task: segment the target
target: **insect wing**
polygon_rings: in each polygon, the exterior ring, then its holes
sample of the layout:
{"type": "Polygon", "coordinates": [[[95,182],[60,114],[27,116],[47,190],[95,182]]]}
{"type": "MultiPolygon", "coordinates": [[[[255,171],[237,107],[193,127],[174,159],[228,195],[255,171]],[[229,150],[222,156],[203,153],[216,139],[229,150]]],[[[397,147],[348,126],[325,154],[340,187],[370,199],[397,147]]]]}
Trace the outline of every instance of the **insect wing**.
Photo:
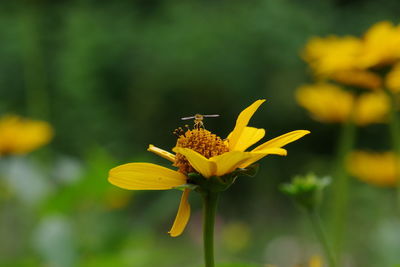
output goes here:
{"type": "Polygon", "coordinates": [[[188,120],[196,118],[194,117],[196,116],[192,116],[188,117],[184,117],[180,119],[182,120],[188,120]]]}
{"type": "Polygon", "coordinates": [[[197,119],[196,118],[197,116],[196,115],[199,115],[203,117],[207,117],[210,118],[214,117],[218,117],[221,115],[217,114],[212,114],[206,115],[196,114],[195,116],[184,117],[180,119],[183,120],[197,119]]]}
{"type": "Polygon", "coordinates": [[[221,116],[218,114],[212,114],[210,115],[203,115],[203,117],[210,117],[208,118],[217,117],[221,116]]]}

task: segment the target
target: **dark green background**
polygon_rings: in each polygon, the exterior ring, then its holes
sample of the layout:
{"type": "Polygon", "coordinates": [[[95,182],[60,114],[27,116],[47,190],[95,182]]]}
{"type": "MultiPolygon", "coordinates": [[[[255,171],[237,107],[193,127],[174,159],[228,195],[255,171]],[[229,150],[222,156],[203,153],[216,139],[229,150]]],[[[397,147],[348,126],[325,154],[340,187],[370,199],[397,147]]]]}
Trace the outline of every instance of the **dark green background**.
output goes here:
{"type": "MultiPolygon", "coordinates": [[[[0,9],[0,114],[13,113],[48,121],[54,126],[56,135],[48,147],[25,158],[3,159],[3,176],[9,176],[11,166],[17,164],[17,168],[25,168],[23,185],[11,185],[11,197],[4,197],[3,231],[9,234],[1,236],[0,266],[200,266],[202,257],[199,240],[201,206],[199,196],[191,195],[193,216],[189,228],[181,238],[173,239],[165,234],[173,221],[179,200],[179,192],[133,192],[129,203],[120,209],[107,209],[110,190],[117,196],[124,196],[125,191],[113,188],[106,180],[109,168],[126,162],[143,161],[166,164],[164,160],[145,151],[149,143],[170,150],[177,141],[171,131],[185,124],[179,118],[197,113],[220,114],[220,118],[206,119],[206,128],[224,137],[233,129],[236,118],[240,111],[257,99],[266,98],[267,102],[257,112],[249,125],[267,129],[266,140],[295,129],[309,129],[312,134],[288,146],[288,157],[271,156],[261,161],[261,170],[256,178],[242,178],[222,197],[220,205],[220,222],[223,226],[236,221],[246,224],[250,230],[250,243],[241,251],[230,251],[217,241],[217,262],[248,262],[258,264],[281,264],[298,263],[311,255],[321,253],[308,223],[288,199],[278,192],[278,185],[296,175],[313,171],[320,175],[330,175],[339,126],[314,123],[295,102],[294,91],[299,85],[312,81],[306,66],[298,55],[308,39],[315,35],[350,34],[360,35],[374,23],[383,20],[399,21],[400,1],[240,0],[211,1],[207,0],[69,1],[1,1],[0,9]],[[22,201],[27,192],[14,188],[25,186],[30,191],[30,168],[38,169],[41,186],[50,189],[37,201],[22,201]]],[[[346,237],[346,253],[350,266],[389,266],[400,262],[398,254],[398,221],[394,216],[393,192],[389,189],[378,189],[352,180],[350,202],[349,231],[346,237]]],[[[360,129],[357,147],[383,149],[389,147],[386,125],[378,125],[360,129]]],[[[329,219],[329,205],[324,205],[323,211],[329,219]]]]}

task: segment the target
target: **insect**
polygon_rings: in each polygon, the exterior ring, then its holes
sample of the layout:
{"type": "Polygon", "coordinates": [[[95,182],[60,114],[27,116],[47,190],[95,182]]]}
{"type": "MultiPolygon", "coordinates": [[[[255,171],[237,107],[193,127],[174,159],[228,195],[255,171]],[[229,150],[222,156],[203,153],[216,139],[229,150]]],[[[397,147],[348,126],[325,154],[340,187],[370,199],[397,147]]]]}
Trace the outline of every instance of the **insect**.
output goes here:
{"type": "Polygon", "coordinates": [[[194,129],[197,129],[204,128],[204,126],[203,119],[206,118],[218,117],[221,115],[216,114],[208,115],[196,114],[193,116],[180,118],[183,120],[195,119],[194,120],[194,129]]]}

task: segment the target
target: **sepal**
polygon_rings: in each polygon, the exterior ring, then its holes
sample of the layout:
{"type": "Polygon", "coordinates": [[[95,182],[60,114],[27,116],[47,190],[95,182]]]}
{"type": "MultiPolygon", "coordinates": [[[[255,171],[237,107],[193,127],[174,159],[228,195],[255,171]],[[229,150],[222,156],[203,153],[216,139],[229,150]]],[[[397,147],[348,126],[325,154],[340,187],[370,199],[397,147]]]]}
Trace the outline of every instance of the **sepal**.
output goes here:
{"type": "Polygon", "coordinates": [[[256,176],[256,175],[258,172],[259,168],[259,164],[253,164],[245,168],[239,168],[233,172],[236,173],[238,175],[242,175],[252,177],[256,176]]]}
{"type": "Polygon", "coordinates": [[[233,173],[219,177],[217,176],[213,176],[209,178],[205,178],[201,175],[197,173],[190,173],[188,174],[189,178],[189,182],[192,183],[197,186],[196,191],[201,192],[219,192],[224,191],[230,187],[233,184],[237,177],[237,174],[233,173]]]}
{"type": "Polygon", "coordinates": [[[195,190],[198,188],[198,185],[188,183],[186,184],[180,185],[172,188],[175,189],[183,191],[186,189],[195,190]]]}
{"type": "Polygon", "coordinates": [[[188,173],[188,184],[183,184],[185,185],[174,187],[181,190],[185,188],[189,188],[196,191],[201,192],[206,192],[204,191],[213,192],[219,192],[227,190],[235,181],[241,175],[253,177],[257,174],[259,168],[259,164],[253,164],[245,168],[239,168],[231,173],[221,176],[212,176],[208,178],[203,177],[200,173],[188,173]]]}

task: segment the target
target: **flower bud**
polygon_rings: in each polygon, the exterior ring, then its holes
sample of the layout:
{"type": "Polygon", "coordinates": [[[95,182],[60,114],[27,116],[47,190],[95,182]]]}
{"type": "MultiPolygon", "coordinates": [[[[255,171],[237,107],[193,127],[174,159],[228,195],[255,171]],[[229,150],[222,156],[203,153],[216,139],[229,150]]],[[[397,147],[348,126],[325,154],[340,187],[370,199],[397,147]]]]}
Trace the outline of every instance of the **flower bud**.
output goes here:
{"type": "Polygon", "coordinates": [[[321,203],[322,199],[322,193],[324,188],[331,183],[331,178],[326,176],[319,179],[314,173],[310,173],[304,176],[297,176],[293,178],[291,183],[282,184],[280,188],[282,192],[290,197],[298,204],[308,210],[311,211],[315,210],[321,203]]]}

